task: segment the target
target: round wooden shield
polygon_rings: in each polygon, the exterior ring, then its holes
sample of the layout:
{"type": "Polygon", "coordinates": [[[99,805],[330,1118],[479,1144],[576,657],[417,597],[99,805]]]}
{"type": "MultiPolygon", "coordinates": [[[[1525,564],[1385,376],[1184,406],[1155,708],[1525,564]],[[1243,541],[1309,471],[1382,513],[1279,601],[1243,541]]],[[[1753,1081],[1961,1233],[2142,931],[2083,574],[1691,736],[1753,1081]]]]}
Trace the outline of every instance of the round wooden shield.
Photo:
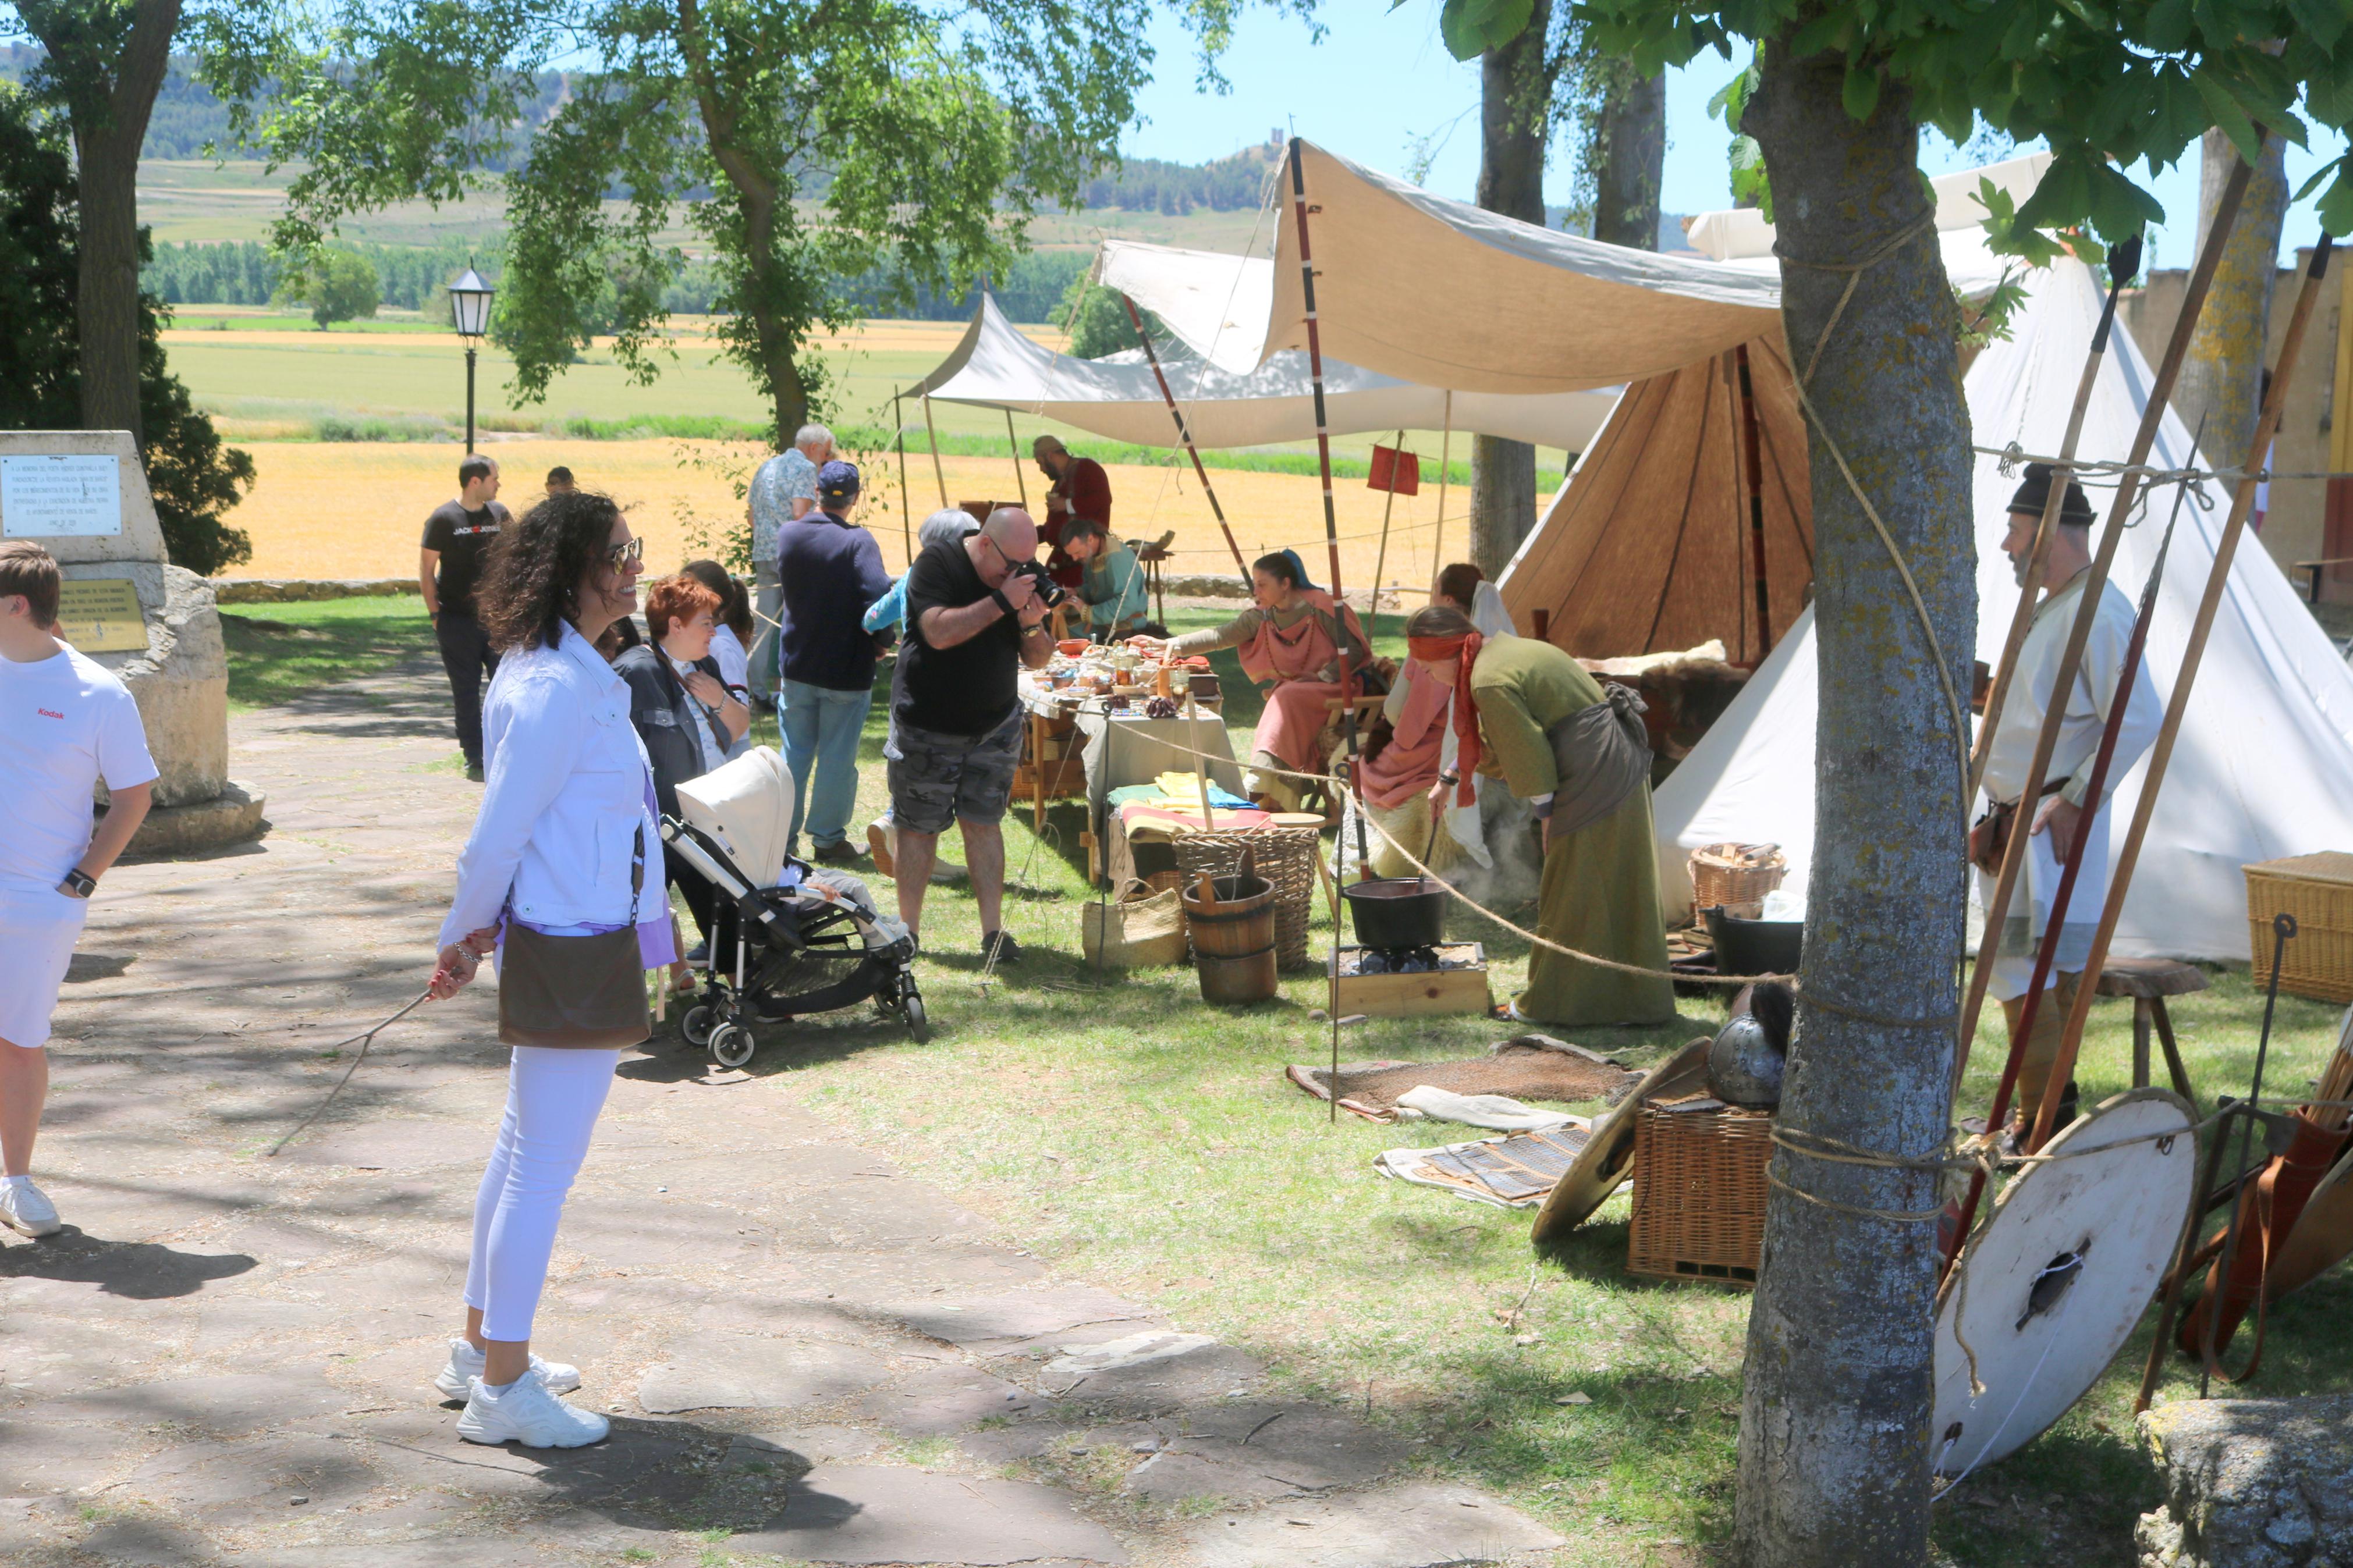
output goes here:
{"type": "Polygon", "coordinates": [[[2306,1202],[2284,1244],[2279,1246],[2271,1259],[2265,1283],[2265,1295],[2274,1301],[2299,1289],[2353,1253],[2353,1154],[2341,1157],[2324,1175],[2306,1202]]]}
{"type": "Polygon", "coordinates": [[[1930,1454],[1936,1473],[1948,1478],[2007,1456],[2049,1428],[2092,1387],[2129,1337],[2156,1292],[2178,1245],[2197,1183],[2198,1151],[2191,1109],[2169,1090],[2145,1087],[2110,1099],[2052,1140],[2045,1151],[2061,1158],[2029,1168],[2000,1195],[1990,1221],[1959,1262],[1939,1304],[1934,1348],[1936,1400],[1930,1454]]]}
{"type": "Polygon", "coordinates": [[[1710,1039],[1702,1037],[1651,1068],[1618,1105],[1594,1124],[1589,1141],[1547,1196],[1534,1223],[1532,1240],[1541,1243],[1574,1229],[1593,1213],[1610,1194],[1632,1173],[1637,1108],[1647,1100],[1703,1086],[1710,1039]]]}

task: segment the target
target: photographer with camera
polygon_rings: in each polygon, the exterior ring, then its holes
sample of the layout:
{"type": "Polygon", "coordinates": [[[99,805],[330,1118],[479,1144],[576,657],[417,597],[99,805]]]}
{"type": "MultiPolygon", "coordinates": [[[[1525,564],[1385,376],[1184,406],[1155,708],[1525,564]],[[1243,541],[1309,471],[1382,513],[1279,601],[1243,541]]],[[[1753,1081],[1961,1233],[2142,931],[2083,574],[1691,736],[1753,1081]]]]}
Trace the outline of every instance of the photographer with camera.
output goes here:
{"type": "Polygon", "coordinates": [[[1018,696],[1017,668],[1047,665],[1053,647],[1042,623],[1063,593],[1039,567],[1037,525],[1024,510],[1000,507],[976,534],[928,546],[917,558],[907,577],[907,637],[893,676],[892,735],[884,752],[898,843],[894,868],[900,917],[916,933],[939,837],[954,820],[961,830],[981,920],[983,956],[1016,963],[1021,951],[1001,922],[1005,855],[1000,824],[1021,752],[1025,715],[1018,696]]]}

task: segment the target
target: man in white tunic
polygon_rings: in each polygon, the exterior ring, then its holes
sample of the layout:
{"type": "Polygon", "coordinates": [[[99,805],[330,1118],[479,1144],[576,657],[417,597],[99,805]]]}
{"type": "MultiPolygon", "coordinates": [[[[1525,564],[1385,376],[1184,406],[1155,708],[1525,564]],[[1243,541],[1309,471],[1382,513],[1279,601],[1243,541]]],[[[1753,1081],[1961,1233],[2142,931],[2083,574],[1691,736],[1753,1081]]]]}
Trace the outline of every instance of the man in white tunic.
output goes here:
{"type": "MultiPolygon", "coordinates": [[[[2080,837],[2083,863],[2062,923],[2049,993],[2037,1008],[2018,1084],[2019,1127],[2033,1124],[2108,889],[2110,805],[2118,785],[2153,741],[2164,707],[2146,663],[2135,678],[2096,812],[2083,809],[2101,736],[2114,705],[2137,611],[2115,582],[2105,583],[2064,712],[2041,797],[2021,802],[2088,574],[2093,511],[2080,486],[2070,479],[2040,582],[2045,595],[2034,613],[1987,762],[1983,784],[1989,811],[2010,810],[2009,830],[2030,833],[2023,889],[2013,892],[1988,992],[2000,1001],[2013,1042],[2066,857],[2080,837]]],[[[2010,506],[2010,527],[2002,547],[2023,585],[2052,479],[2049,465],[2031,464],[2010,506]]],[[[1972,838],[1980,908],[1991,904],[2001,851],[1981,826],[1972,838]]]]}

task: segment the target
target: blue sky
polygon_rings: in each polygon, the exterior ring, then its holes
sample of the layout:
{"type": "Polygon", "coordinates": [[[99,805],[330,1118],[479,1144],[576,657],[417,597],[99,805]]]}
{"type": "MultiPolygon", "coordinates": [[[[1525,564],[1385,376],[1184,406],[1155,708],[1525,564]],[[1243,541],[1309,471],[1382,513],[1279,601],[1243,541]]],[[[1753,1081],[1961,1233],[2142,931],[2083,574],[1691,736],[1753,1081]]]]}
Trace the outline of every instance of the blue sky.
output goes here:
{"type": "MultiPolygon", "coordinates": [[[[1261,141],[1272,128],[1289,129],[1377,169],[1403,173],[1416,142],[1435,132],[1445,134],[1426,183],[1440,194],[1470,199],[1478,168],[1478,68],[1453,61],[1437,38],[1437,0],[1408,0],[1392,11],[1375,0],[1324,7],[1336,24],[1318,45],[1304,24],[1256,8],[1248,13],[1222,65],[1233,89],[1223,97],[1195,91],[1193,41],[1173,14],[1160,11],[1151,31],[1158,55],[1155,81],[1138,95],[1147,121],[1123,147],[1127,154],[1198,163],[1261,141]]],[[[1695,212],[1731,205],[1724,155],[1728,132],[1706,114],[1706,102],[1737,68],[1710,53],[1670,78],[1664,205],[1670,212],[1695,212]]],[[[2154,234],[2154,267],[2186,267],[2191,259],[2199,177],[2192,158],[2157,176],[2153,190],[2167,210],[2168,223],[2154,234]]],[[[2290,189],[2299,186],[2323,157],[2342,153],[2344,139],[2315,139],[2316,153],[2288,151],[2290,189]]],[[[2284,253],[2318,233],[2309,201],[2291,211],[2283,236],[2284,253]]],[[[1969,163],[1933,134],[1924,140],[1923,163],[1933,174],[1969,163]]],[[[1557,147],[1546,183],[1548,200],[1565,202],[1574,170],[1557,147]]]]}

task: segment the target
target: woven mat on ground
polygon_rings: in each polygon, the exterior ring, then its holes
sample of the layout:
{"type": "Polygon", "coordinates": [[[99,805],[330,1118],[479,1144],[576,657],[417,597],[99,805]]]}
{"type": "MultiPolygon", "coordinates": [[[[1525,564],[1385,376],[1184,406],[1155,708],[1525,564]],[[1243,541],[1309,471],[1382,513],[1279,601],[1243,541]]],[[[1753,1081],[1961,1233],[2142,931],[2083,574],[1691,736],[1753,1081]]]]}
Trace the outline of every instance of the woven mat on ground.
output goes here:
{"type": "Polygon", "coordinates": [[[1375,1158],[1376,1171],[1410,1183],[1443,1188],[1467,1199],[1506,1207],[1532,1207],[1542,1202],[1589,1140],[1590,1129],[1579,1120],[1573,1125],[1551,1131],[1513,1134],[1507,1137],[1419,1150],[1390,1150],[1375,1158]]]}
{"type": "MultiPolygon", "coordinates": [[[[1601,1099],[1615,1103],[1639,1080],[1641,1075],[1605,1061],[1548,1047],[1506,1042],[1490,1054],[1470,1058],[1421,1062],[1381,1060],[1342,1063],[1339,1076],[1340,1107],[1381,1123],[1397,1121],[1397,1098],[1422,1084],[1469,1095],[1504,1095],[1515,1100],[1575,1103],[1601,1099]]],[[[1319,1100],[1330,1099],[1328,1067],[1293,1064],[1285,1074],[1296,1085],[1319,1100]]]]}

